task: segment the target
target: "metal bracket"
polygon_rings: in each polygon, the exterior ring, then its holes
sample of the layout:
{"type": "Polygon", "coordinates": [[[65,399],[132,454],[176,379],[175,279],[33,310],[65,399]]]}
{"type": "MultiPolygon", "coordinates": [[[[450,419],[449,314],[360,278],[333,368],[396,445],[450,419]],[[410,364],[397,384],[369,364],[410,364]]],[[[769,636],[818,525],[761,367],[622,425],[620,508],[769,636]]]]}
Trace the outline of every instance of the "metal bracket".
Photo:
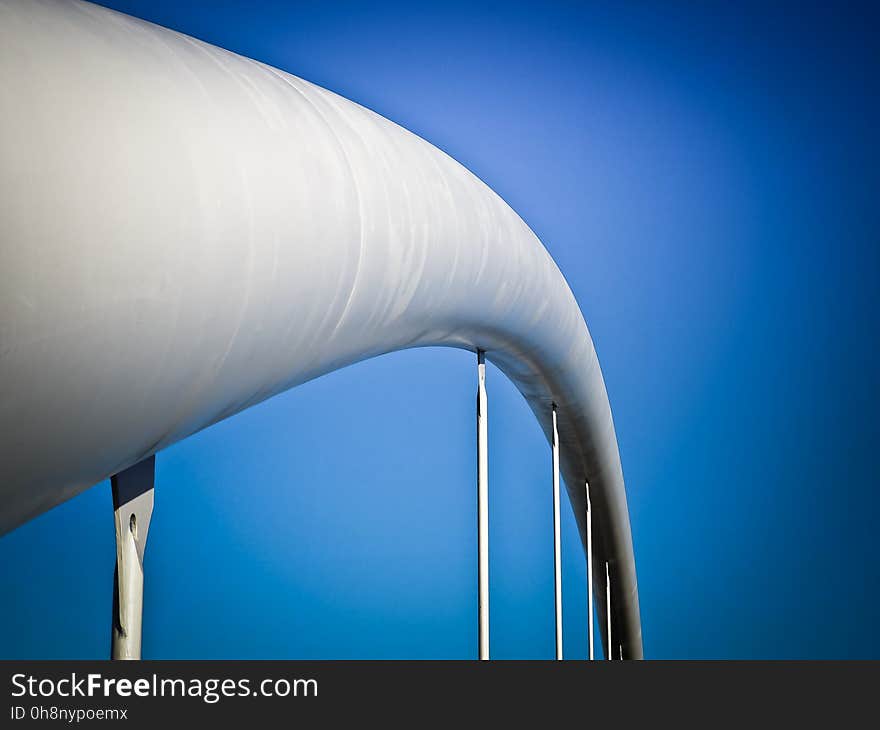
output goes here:
{"type": "Polygon", "coordinates": [[[150,457],[111,477],[116,535],[116,565],[114,575],[114,591],[111,654],[111,659],[141,659],[143,592],[143,565],[144,553],[154,502],[155,456],[150,457]]]}

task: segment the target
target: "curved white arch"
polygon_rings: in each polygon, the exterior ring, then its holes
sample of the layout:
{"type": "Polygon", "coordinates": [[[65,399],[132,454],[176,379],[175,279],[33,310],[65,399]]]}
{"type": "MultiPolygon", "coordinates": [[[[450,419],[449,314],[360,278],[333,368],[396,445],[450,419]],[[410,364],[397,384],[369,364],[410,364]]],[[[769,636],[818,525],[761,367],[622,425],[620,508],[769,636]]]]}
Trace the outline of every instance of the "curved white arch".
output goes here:
{"type": "MultiPolygon", "coordinates": [[[[403,348],[436,345],[483,350],[525,396],[548,435],[552,402],[558,409],[563,474],[583,538],[584,482],[589,479],[595,516],[594,557],[611,564],[615,655],[642,657],[635,568],[624,485],[610,408],[593,344],[577,304],[562,275],[534,234],[502,200],[466,169],[420,138],[355,103],[288,74],[166,29],[86,3],[0,0],[0,380],[4,388],[0,411],[0,534],[184,437],[297,384],[362,359],[403,348]]],[[[594,583],[603,622],[605,581],[594,583]]]]}

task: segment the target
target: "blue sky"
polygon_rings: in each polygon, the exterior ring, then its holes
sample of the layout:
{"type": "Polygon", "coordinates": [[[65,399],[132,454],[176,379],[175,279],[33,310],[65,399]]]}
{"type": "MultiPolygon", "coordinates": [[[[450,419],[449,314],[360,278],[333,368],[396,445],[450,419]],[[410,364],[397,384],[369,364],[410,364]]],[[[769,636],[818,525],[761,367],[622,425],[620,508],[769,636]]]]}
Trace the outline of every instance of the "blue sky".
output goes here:
{"type": "MultiPolygon", "coordinates": [[[[277,66],[360,102],[428,139],[474,171],[513,206],[541,238],[567,278],[591,327],[608,387],[626,476],[639,580],[646,656],[656,658],[880,658],[880,638],[874,628],[880,589],[876,455],[878,388],[878,129],[876,17],[858,8],[675,3],[362,3],[120,0],[102,3],[277,66]]],[[[474,359],[465,352],[429,349],[389,355],[324,376],[159,453],[156,504],[146,562],[144,658],[468,658],[476,655],[474,359]]],[[[0,539],[0,657],[103,657],[108,654],[114,547],[110,486],[105,482],[0,539]]],[[[549,450],[522,397],[490,366],[491,592],[493,657],[553,657],[552,528],[549,450]]],[[[582,658],[586,651],[584,561],[568,503],[563,508],[565,655],[582,658]]]]}

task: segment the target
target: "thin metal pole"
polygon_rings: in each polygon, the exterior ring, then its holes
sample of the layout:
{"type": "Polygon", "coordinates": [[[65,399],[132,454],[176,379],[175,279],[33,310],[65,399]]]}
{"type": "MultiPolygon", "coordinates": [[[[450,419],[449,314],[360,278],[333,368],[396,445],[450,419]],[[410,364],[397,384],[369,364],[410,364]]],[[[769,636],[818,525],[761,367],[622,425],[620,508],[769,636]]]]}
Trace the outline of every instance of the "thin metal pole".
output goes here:
{"type": "Polygon", "coordinates": [[[563,660],[562,610],[561,542],[560,535],[560,494],[559,471],[559,445],[556,404],[552,406],[552,453],[553,475],[553,519],[554,541],[554,564],[556,659],[563,660]]]}
{"type": "Polygon", "coordinates": [[[612,630],[611,615],[611,594],[610,571],[609,563],[606,560],[606,614],[607,634],[606,655],[606,659],[613,660],[612,630]]]}
{"type": "Polygon", "coordinates": [[[114,574],[113,617],[111,636],[111,659],[141,659],[143,592],[143,566],[144,552],[153,508],[154,494],[155,457],[151,456],[111,478],[116,536],[117,560],[114,574]]]}
{"type": "Polygon", "coordinates": [[[478,631],[480,660],[489,660],[489,569],[488,474],[487,394],[485,384],[485,363],[483,351],[478,350],[477,434],[478,468],[478,578],[479,588],[478,609],[479,627],[478,631]]]}
{"type": "Polygon", "coordinates": [[[586,531],[587,553],[587,578],[588,612],[587,616],[588,622],[588,654],[589,660],[594,660],[594,638],[593,573],[592,546],[592,515],[589,483],[586,481],[586,531]]]}

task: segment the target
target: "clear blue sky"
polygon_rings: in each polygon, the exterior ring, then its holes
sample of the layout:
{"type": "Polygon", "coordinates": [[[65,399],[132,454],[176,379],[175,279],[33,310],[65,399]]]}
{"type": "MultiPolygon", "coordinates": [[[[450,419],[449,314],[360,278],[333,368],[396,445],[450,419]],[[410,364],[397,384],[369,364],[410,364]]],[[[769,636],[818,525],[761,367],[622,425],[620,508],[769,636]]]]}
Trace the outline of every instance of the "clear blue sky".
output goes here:
{"type": "MultiPolygon", "coordinates": [[[[102,3],[280,67],[360,102],[428,139],[470,168],[508,201],[536,231],[566,275],[591,327],[610,394],[628,489],[648,658],[880,657],[877,443],[880,240],[876,20],[868,10],[712,3],[494,4],[444,2],[378,3],[115,0],[102,3]]],[[[159,454],[156,506],[146,558],[145,658],[280,658],[471,657],[476,653],[474,361],[459,351],[421,350],[365,362],[288,392],[159,454]]],[[[0,657],[103,657],[108,654],[114,548],[110,488],[106,482],[0,539],[0,657]]],[[[490,367],[491,571],[492,647],[495,657],[550,658],[553,654],[550,452],[520,395],[490,367]]],[[[583,657],[586,647],[584,561],[568,503],[563,510],[565,651],[583,657]]]]}

